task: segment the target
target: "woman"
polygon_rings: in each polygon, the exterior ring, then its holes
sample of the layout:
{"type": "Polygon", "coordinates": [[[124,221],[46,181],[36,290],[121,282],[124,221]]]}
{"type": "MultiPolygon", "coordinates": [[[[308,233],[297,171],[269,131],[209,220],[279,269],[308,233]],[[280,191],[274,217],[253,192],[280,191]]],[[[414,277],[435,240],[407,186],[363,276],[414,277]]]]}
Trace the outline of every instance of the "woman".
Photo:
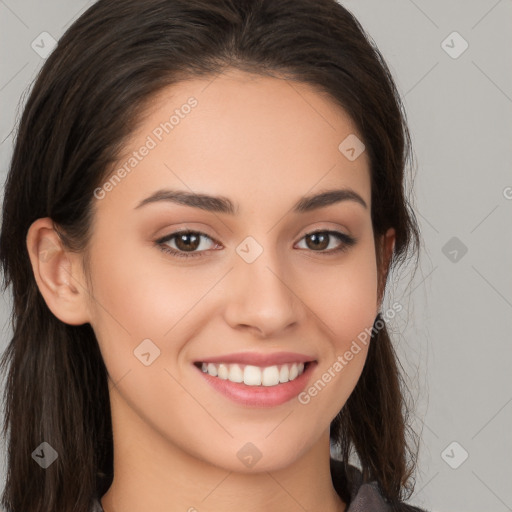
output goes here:
{"type": "Polygon", "coordinates": [[[398,301],[385,312],[382,307],[388,273],[418,247],[418,228],[404,192],[404,173],[411,145],[400,100],[387,66],[354,17],[334,0],[99,0],[71,26],[45,64],[30,94],[22,117],[5,190],[0,251],[6,286],[12,285],[14,335],[2,361],[7,374],[5,434],[9,433],[7,481],[2,503],[8,512],[62,511],[295,510],[351,511],[418,510],[403,502],[411,491],[414,460],[397,362],[384,322],[402,308],[398,301]],[[340,453],[331,458],[330,445],[340,453]]]}

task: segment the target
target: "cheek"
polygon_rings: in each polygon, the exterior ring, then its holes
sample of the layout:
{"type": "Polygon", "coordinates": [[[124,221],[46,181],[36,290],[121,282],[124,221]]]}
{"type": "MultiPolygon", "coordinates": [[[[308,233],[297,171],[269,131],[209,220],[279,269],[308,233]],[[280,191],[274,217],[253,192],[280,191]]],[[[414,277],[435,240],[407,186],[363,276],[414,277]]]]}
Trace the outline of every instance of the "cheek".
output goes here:
{"type": "MultiPolygon", "coordinates": [[[[206,265],[189,266],[172,264],[157,248],[144,249],[132,247],[118,238],[116,243],[101,245],[101,250],[96,249],[93,255],[92,269],[94,295],[91,306],[94,313],[92,324],[104,361],[112,380],[116,382],[130,371],[130,380],[139,379],[153,387],[153,394],[157,397],[155,390],[169,389],[169,375],[162,369],[176,367],[176,361],[186,357],[187,342],[196,336],[216,311],[211,292],[226,270],[206,265]],[[148,352],[158,355],[148,368],[136,356],[148,352]],[[152,380],[160,370],[157,382],[152,380]]],[[[171,386],[177,394],[182,391],[180,386],[171,386]]]]}
{"type": "Polygon", "coordinates": [[[318,324],[323,325],[325,333],[337,349],[344,349],[345,345],[367,327],[372,325],[377,313],[377,271],[373,244],[366,243],[345,255],[340,263],[327,268],[320,265],[312,266],[302,273],[304,277],[300,280],[301,285],[298,292],[305,303],[316,315],[322,321],[318,324]]]}
{"type": "Polygon", "coordinates": [[[207,291],[215,281],[215,275],[200,266],[187,268],[171,265],[165,258],[165,253],[160,254],[158,248],[136,248],[121,244],[110,247],[106,246],[95,252],[94,279],[94,302],[93,307],[96,312],[96,325],[102,325],[116,323],[134,338],[149,337],[161,338],[170,330],[177,321],[188,313],[207,291]]]}
{"type": "Polygon", "coordinates": [[[316,371],[315,379],[299,398],[299,402],[310,411],[313,416],[325,416],[332,420],[341,409],[357,384],[365,363],[371,336],[371,332],[377,311],[377,271],[373,244],[367,244],[345,258],[341,264],[326,272],[309,273],[308,280],[304,280],[303,296],[308,298],[308,305],[321,321],[317,322],[329,342],[316,371]]]}

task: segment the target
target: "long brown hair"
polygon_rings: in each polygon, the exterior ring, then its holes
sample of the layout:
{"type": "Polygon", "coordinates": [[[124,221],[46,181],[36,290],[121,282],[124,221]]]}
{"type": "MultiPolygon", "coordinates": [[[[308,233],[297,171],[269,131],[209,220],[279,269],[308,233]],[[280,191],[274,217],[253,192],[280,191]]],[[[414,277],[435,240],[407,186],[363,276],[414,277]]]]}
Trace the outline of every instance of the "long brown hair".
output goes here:
{"type": "MultiPolygon", "coordinates": [[[[304,82],[327,94],[350,115],[362,137],[371,162],[372,219],[376,242],[391,226],[397,231],[392,267],[407,261],[419,246],[419,230],[405,193],[405,171],[411,158],[410,139],[401,100],[383,56],[352,14],[333,0],[98,0],[69,28],[43,66],[31,90],[21,118],[5,188],[0,245],[0,261],[4,275],[4,289],[12,286],[13,302],[12,320],[13,336],[3,356],[0,367],[6,372],[4,436],[8,436],[6,485],[1,502],[8,512],[89,512],[93,496],[103,495],[113,479],[113,446],[107,374],[91,325],[72,326],[62,323],[50,311],[36,285],[26,246],[26,234],[32,222],[41,217],[51,217],[69,248],[78,251],[86,250],[91,231],[93,192],[100,185],[151,98],[162,89],[183,79],[212,76],[228,68],[304,82]],[[31,453],[45,440],[58,452],[58,458],[45,472],[32,460],[31,453]]],[[[365,480],[376,480],[384,496],[398,508],[409,490],[415,459],[409,439],[403,382],[385,325],[373,335],[363,373],[352,395],[331,425],[331,441],[339,446],[346,465],[352,452],[358,455],[365,480]]]]}

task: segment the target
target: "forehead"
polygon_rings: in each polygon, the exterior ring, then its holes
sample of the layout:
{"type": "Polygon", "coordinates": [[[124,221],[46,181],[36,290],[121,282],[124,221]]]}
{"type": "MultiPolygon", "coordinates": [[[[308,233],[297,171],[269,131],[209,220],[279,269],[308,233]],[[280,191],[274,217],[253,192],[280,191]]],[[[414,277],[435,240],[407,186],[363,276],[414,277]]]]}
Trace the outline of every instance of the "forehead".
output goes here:
{"type": "Polygon", "coordinates": [[[199,192],[265,199],[266,203],[289,196],[294,199],[318,189],[343,186],[355,189],[370,204],[369,162],[365,151],[355,160],[349,160],[340,148],[347,138],[360,137],[352,120],[328,95],[307,84],[289,80],[231,70],[213,77],[188,80],[169,86],[150,99],[113,170],[125,168],[122,181],[109,196],[109,201],[121,196],[133,206],[143,193],[165,186],[199,192]]]}

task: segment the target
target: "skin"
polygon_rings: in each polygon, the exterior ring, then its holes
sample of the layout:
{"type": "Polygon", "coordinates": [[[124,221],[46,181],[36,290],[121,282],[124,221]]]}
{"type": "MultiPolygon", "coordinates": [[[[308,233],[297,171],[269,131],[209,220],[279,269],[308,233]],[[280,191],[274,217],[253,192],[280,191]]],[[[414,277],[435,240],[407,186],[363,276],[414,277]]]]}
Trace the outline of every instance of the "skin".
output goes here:
{"type": "MultiPolygon", "coordinates": [[[[371,184],[367,153],[350,162],[337,148],[341,141],[357,131],[349,116],[330,99],[307,85],[230,70],[212,79],[191,80],[169,87],[153,98],[114,169],[122,166],[132,152],[139,149],[156,127],[193,95],[199,103],[136,167],[102,199],[93,198],[95,212],[89,253],[90,273],[86,274],[80,255],[63,248],[49,218],[36,220],[29,230],[27,241],[36,281],[51,311],[62,321],[75,326],[89,322],[94,330],[108,371],[114,438],[114,482],[101,501],[106,512],[243,510],[247,512],[297,510],[343,511],[346,507],[333,488],[329,468],[329,425],[356,386],[366,359],[367,347],[362,349],[307,406],[294,399],[273,408],[246,407],[230,401],[209,386],[191,363],[205,358],[241,351],[268,353],[286,350],[310,355],[319,362],[309,382],[314,383],[346,351],[361,332],[371,328],[382,301],[371,216],[371,184]],[[162,200],[136,209],[142,200],[164,187],[227,197],[239,205],[237,214],[215,213],[162,200]],[[203,251],[203,257],[179,258],[163,252],[155,241],[184,227],[206,234],[196,252],[203,251]],[[290,208],[304,196],[339,188],[352,190],[363,198],[368,208],[348,199],[307,213],[293,213],[290,208]],[[315,249],[306,235],[316,230],[334,230],[357,238],[356,244],[330,256],[326,252],[344,243],[331,236],[328,248],[315,249]],[[147,367],[134,356],[134,350],[148,337],[160,349],[160,356],[147,367]],[[264,250],[250,265],[235,250],[250,235],[264,250]],[[261,459],[250,468],[242,464],[236,453],[249,441],[261,451],[261,459]]],[[[381,245],[385,270],[393,251],[394,232],[390,228],[381,245]]],[[[176,238],[166,245],[178,250],[176,238]]]]}

